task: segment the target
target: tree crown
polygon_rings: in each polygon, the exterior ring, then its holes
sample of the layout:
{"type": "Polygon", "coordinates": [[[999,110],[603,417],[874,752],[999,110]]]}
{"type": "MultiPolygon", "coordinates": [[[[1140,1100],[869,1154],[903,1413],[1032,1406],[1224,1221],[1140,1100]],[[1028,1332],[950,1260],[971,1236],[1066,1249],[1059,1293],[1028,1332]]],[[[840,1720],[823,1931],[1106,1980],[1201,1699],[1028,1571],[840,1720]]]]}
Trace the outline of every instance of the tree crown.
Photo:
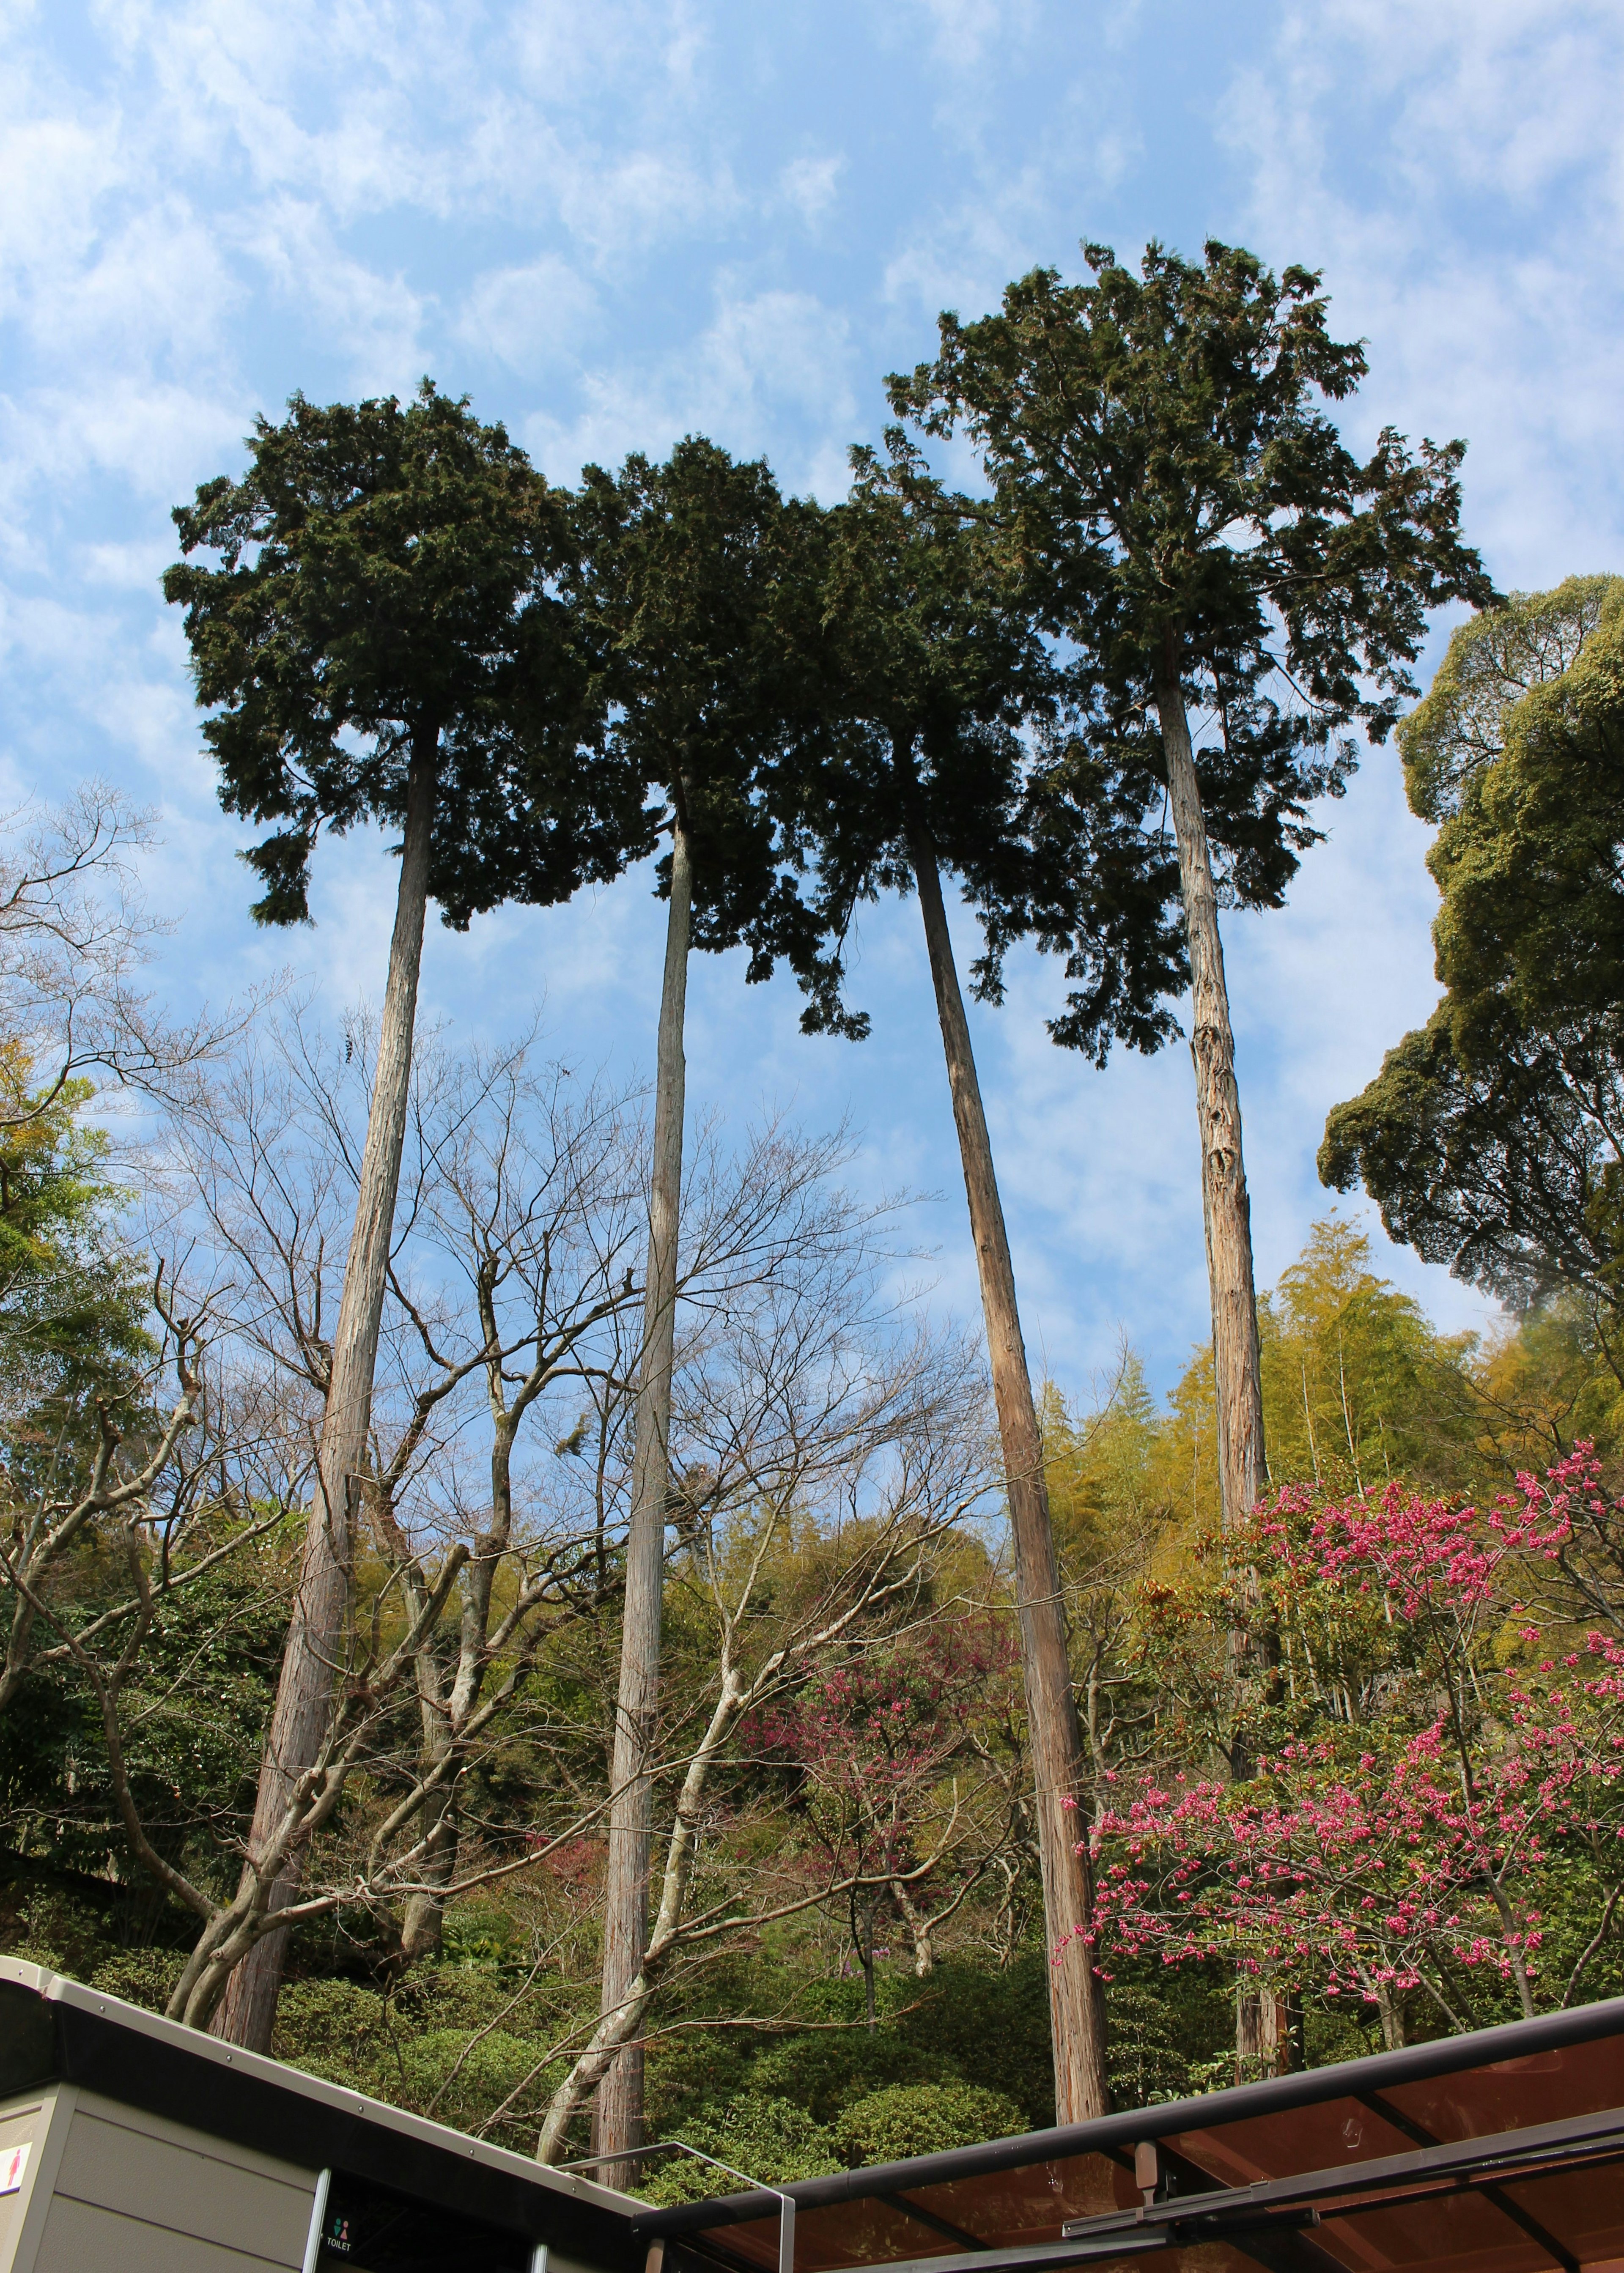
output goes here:
{"type": "MultiPolygon", "coordinates": [[[[854,449],[851,492],[826,518],[817,656],[823,729],[801,776],[804,836],[817,861],[820,917],[832,940],[842,943],[859,903],[913,888],[915,845],[921,836],[936,857],[961,878],[982,926],[985,950],[974,967],[974,990],[986,1000],[1000,999],[1002,962],[1011,939],[1036,930],[1046,941],[1103,931],[1145,859],[1142,838],[1101,808],[1098,782],[1073,779],[1073,799],[1092,799],[1090,829],[1072,835],[1032,828],[1028,797],[1031,735],[1052,712],[1056,677],[1031,606],[1002,536],[974,504],[936,482],[899,427],[887,432],[884,452],[854,449]],[[1108,890],[1101,879],[1122,872],[1108,890]]],[[[1159,978],[1145,980],[1141,934],[1118,926],[1109,985],[1153,1001],[1159,978]]],[[[802,1020],[809,1031],[840,1021],[838,948],[802,1020]]],[[[1169,943],[1151,927],[1154,956],[1169,943]]]]}
{"type": "MultiPolygon", "coordinates": [[[[799,889],[802,856],[792,754],[812,727],[803,626],[816,598],[817,509],[783,498],[765,461],[738,462],[705,437],[687,436],[662,465],[634,453],[617,475],[589,465],[575,514],[581,555],[568,581],[592,657],[596,699],[608,715],[608,746],[618,761],[681,818],[694,865],[694,944],[715,951],[748,944],[749,981],[765,979],[781,956],[814,985],[821,967],[818,923],[799,889]]],[[[669,857],[659,867],[660,890],[669,890],[669,857]]]]}
{"type": "Polygon", "coordinates": [[[438,774],[429,887],[454,926],[507,897],[545,903],[566,897],[583,880],[613,875],[642,834],[637,785],[591,748],[593,724],[565,608],[551,587],[571,551],[568,508],[505,433],[425,380],[415,398],[319,407],[295,394],[284,422],[256,421],[245,476],[212,480],[174,514],[185,559],[165,573],[165,597],[184,607],[199,700],[214,711],[202,731],[219,764],[224,809],[283,825],[244,855],[266,889],[253,912],[264,923],[307,920],[310,856],[321,827],[341,833],[363,819],[402,821],[413,751],[434,751],[438,774]],[[198,551],[216,553],[218,567],[192,562],[198,551]]]}
{"type": "Polygon", "coordinates": [[[1418,817],[1438,823],[1459,812],[1466,784],[1504,754],[1508,716],[1525,694],[1563,675],[1602,623],[1608,602],[1624,587],[1624,579],[1603,574],[1570,577],[1551,592],[1511,595],[1503,605],[1481,612],[1456,629],[1426,697],[1399,725],[1396,735],[1404,762],[1408,799],[1418,817]]]}
{"type": "MultiPolygon", "coordinates": [[[[827,516],[816,638],[825,731],[808,774],[805,806],[809,840],[816,846],[822,910],[831,934],[843,941],[858,904],[914,887],[913,835],[921,828],[941,859],[963,877],[987,924],[996,927],[998,905],[1024,902],[1031,881],[1018,829],[1025,755],[1019,728],[1027,708],[1046,699],[1046,660],[992,541],[959,499],[934,481],[898,430],[891,432],[885,454],[854,448],[849,497],[827,516]]],[[[802,1023],[812,1031],[834,1023],[833,997],[810,1004],[802,1023]]]]}
{"type": "MultiPolygon", "coordinates": [[[[1105,246],[1084,247],[1093,281],[1073,285],[1041,268],[1008,286],[1000,311],[969,323],[944,313],[937,358],[890,381],[892,405],[931,436],[967,431],[993,489],[990,506],[1041,620],[1063,643],[1071,715],[1043,781],[1053,806],[1047,823],[1077,844],[1101,806],[1099,783],[1114,784],[1104,808],[1160,835],[1166,769],[1152,713],[1158,688],[1175,687],[1199,709],[1196,761],[1221,888],[1239,904],[1277,905],[1315,829],[1308,808],[1319,795],[1340,792],[1354,759],[1350,724],[1380,740],[1415,688],[1409,673],[1432,607],[1455,596],[1485,603],[1494,596],[1478,558],[1459,537],[1461,442],[1410,449],[1391,428],[1361,464],[1320,406],[1349,396],[1367,369],[1361,346],[1331,339],[1317,274],[1294,266],[1277,277],[1248,251],[1212,242],[1198,265],[1150,244],[1136,276],[1105,246]]],[[[1101,1056],[1116,1033],[1151,1047],[1174,1026],[1110,988],[1079,934],[1087,983],[1056,1036],[1101,1056]]],[[[1163,923],[1137,873],[1123,923],[1163,923]]],[[[1177,872],[1164,860],[1159,881],[1170,897],[1177,872]]]]}
{"type": "Polygon", "coordinates": [[[1103,245],[1084,247],[1093,282],[1066,286],[1053,269],[1038,269],[1007,288],[1001,313],[967,324],[944,313],[938,358],[889,382],[895,408],[937,435],[963,423],[979,448],[1008,526],[1031,558],[1048,620],[1076,641],[1086,675],[1117,702],[1189,674],[1252,686],[1267,671],[1288,672],[1302,706],[1301,739],[1323,749],[1334,730],[1357,717],[1377,739],[1394,724],[1432,606],[1452,596],[1493,597],[1478,557],[1458,538],[1460,442],[1410,449],[1391,428],[1361,465],[1316,401],[1350,396],[1368,369],[1361,346],[1331,340],[1318,274],[1294,266],[1277,278],[1251,253],[1212,241],[1199,266],[1151,244],[1136,277],[1103,245]]]}
{"type": "Polygon", "coordinates": [[[1624,579],[1572,579],[1553,593],[1528,596],[1458,633],[1406,745],[1414,798],[1446,817],[1428,859],[1443,899],[1433,931],[1444,997],[1425,1027],[1404,1037],[1360,1096],[1332,1110],[1320,1156],[1321,1179],[1344,1190],[1359,1180],[1379,1202],[1388,1231],[1464,1277],[1521,1301],[1563,1284],[1580,1291],[1598,1317],[1616,1302],[1624,1234],[1624,1175],[1617,1132],[1624,1080],[1624,904],[1616,866],[1624,819],[1619,788],[1624,749],[1624,579]]]}

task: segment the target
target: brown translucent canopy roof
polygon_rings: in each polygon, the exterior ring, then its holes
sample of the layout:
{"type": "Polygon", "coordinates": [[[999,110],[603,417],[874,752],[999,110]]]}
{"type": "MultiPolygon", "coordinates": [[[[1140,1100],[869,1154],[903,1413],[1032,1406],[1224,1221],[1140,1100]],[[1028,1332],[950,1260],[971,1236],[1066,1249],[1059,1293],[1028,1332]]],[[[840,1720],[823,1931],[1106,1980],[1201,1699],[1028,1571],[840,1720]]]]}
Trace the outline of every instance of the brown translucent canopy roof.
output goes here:
{"type": "MultiPolygon", "coordinates": [[[[1624,1998],[1501,2028],[1162,2106],[793,2186],[794,2273],[917,2265],[922,2273],[1036,2273],[1045,2268],[1131,2266],[1147,2255],[1166,2273],[1624,2273],[1624,1998]]],[[[634,2231],[669,2261],[666,2273],[775,2273],[780,2263],[780,2195],[759,2190],[637,2216],[634,2231]]]]}

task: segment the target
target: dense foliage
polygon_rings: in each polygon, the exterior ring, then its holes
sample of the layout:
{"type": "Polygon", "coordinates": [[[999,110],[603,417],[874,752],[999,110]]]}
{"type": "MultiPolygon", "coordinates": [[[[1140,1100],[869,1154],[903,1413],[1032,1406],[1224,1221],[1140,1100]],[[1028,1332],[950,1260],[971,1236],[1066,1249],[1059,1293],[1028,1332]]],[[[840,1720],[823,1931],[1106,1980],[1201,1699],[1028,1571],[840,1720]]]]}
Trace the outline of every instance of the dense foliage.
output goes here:
{"type": "Polygon", "coordinates": [[[1380,1204],[1389,1232],[1466,1278],[1518,1302],[1563,1287],[1583,1305],[1605,1346],[1612,1347],[1620,1221],[1622,909],[1617,863],[1624,755],[1624,579],[1576,576],[1551,593],[1524,596],[1456,632],[1432,694],[1402,731],[1411,805],[1441,824],[1428,861],[1443,898],[1433,932],[1444,996],[1425,1026],[1402,1038],[1364,1093],[1332,1112],[1320,1153],[1321,1177],[1341,1189],[1360,1181],[1380,1204]]]}
{"type": "Polygon", "coordinates": [[[1079,988],[1052,1032],[1102,1060],[1115,1035],[1149,1049],[1177,1029],[1161,995],[1182,993],[1188,971],[1180,940],[1156,941],[1160,900],[1176,902],[1180,878],[1166,842],[1167,760],[1153,716],[1169,686],[1206,722],[1195,762],[1208,842],[1226,890],[1239,905],[1278,906],[1304,849],[1318,839],[1312,802],[1341,792],[1357,754],[1349,726],[1384,740],[1410,694],[1430,607],[1457,594],[1482,606],[1493,587],[1459,532],[1461,443],[1411,448],[1391,427],[1361,464],[1322,406],[1349,397],[1369,368],[1361,346],[1332,339],[1319,275],[1296,266],[1277,276],[1249,251],[1211,241],[1198,265],[1152,244],[1135,274],[1105,245],[1084,246],[1090,278],[1075,284],[1042,267],[1009,284],[998,311],[967,323],[944,313],[936,358],[889,382],[893,407],[931,436],[963,431],[977,450],[1033,612],[1058,640],[1068,701],[1052,761],[1036,781],[1039,836],[1058,835],[1082,877],[1106,809],[1121,834],[1134,817],[1148,840],[1111,880],[1124,904],[1104,920],[1097,879],[1071,912],[1041,911],[1039,934],[1066,949],[1079,988]],[[1139,943],[1141,965],[1125,980],[1120,966],[1122,934],[1139,943]]]}
{"type": "Polygon", "coordinates": [[[183,608],[199,696],[213,710],[202,731],[218,766],[224,809],[277,826],[244,856],[264,889],[254,913],[267,924],[306,920],[310,862],[319,833],[370,818],[403,822],[413,754],[432,750],[436,780],[428,890],[453,925],[507,899],[547,904],[568,897],[584,878],[608,879],[643,843],[639,776],[595,752],[596,721],[579,629],[552,587],[572,557],[569,502],[544,481],[500,425],[485,425],[425,381],[414,400],[319,407],[296,394],[285,422],[257,421],[244,478],[214,478],[174,514],[185,558],[164,574],[165,597],[183,608]]]}

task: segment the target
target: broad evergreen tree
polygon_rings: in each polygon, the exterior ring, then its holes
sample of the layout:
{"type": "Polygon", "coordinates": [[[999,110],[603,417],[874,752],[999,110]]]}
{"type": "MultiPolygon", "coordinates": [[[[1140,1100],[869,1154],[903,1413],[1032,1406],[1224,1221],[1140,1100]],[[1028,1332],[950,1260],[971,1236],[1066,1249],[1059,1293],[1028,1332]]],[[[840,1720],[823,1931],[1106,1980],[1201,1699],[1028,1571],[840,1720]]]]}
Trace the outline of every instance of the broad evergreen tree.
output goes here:
{"type": "MultiPolygon", "coordinates": [[[[175,518],[186,559],[165,574],[165,596],[184,607],[197,689],[225,810],[274,827],[244,857],[265,889],[252,912],[267,925],[307,920],[311,861],[319,834],[372,821],[400,829],[400,873],[371,1109],[325,1400],[319,1485],[267,1744],[251,1842],[263,1841],[315,1759],[327,1722],[335,1666],[342,1662],[357,1485],[366,1468],[368,1422],[404,1133],[425,909],[432,897],[454,927],[503,900],[554,904],[590,879],[607,879],[649,842],[639,783],[615,755],[592,750],[587,681],[553,581],[570,559],[568,507],[498,425],[485,425],[426,380],[415,399],[320,407],[295,395],[283,422],[257,422],[245,475],[208,482],[175,518]]],[[[282,1938],[271,1933],[234,1972],[214,2025],[232,2042],[267,2049],[283,1960],[282,1938]]],[[[293,1889],[286,1874],[267,1893],[266,1929],[293,1889]]]]}
{"type": "MultiPolygon", "coordinates": [[[[815,982],[819,967],[818,922],[800,896],[794,830],[784,825],[787,753],[804,725],[807,677],[796,630],[811,602],[816,515],[783,500],[764,461],[738,462],[704,438],[688,437],[662,465],[635,454],[617,474],[588,467],[576,514],[583,553],[570,589],[596,667],[614,760],[655,793],[657,826],[668,843],[657,873],[668,912],[659,1015],[644,1325],[635,1410],[630,1518],[609,1826],[603,1986],[605,2014],[626,2003],[647,1947],[651,1762],[658,1720],[665,1537],[670,1495],[671,1388],[678,1291],[686,1078],[684,1028],[689,950],[749,948],[748,978],[764,979],[782,955],[815,982]]],[[[621,2052],[598,2092],[593,2152],[610,2157],[643,2143],[643,2049],[633,2044],[621,2052]]],[[[605,2162],[605,2182],[630,2182],[637,2165],[605,2162]]]]}
{"type": "MultiPolygon", "coordinates": [[[[1492,592],[1478,559],[1458,536],[1460,442],[1412,452],[1391,429],[1361,463],[1320,405],[1348,397],[1367,369],[1361,347],[1332,340],[1317,274],[1294,266],[1277,277],[1248,252],[1213,242],[1198,265],[1150,245],[1136,276],[1101,245],[1084,247],[1092,281],[1071,285],[1042,268],[1009,285],[999,312],[967,324],[944,314],[937,359],[891,382],[894,405],[933,435],[963,427],[981,454],[999,520],[1025,564],[1043,622],[1068,644],[1078,761],[1114,775],[1153,834],[1172,827],[1192,991],[1192,1028],[1217,1380],[1222,1505],[1230,1522],[1247,1512],[1266,1474],[1255,1291],[1233,1038],[1217,918],[1221,895],[1241,905],[1276,905],[1314,831],[1307,814],[1316,797],[1339,792],[1355,760],[1350,725],[1382,740],[1414,686],[1409,674],[1432,606],[1456,596],[1484,604],[1492,592]]],[[[1118,1026],[1098,957],[1056,1038],[1101,1055],[1118,1026]]]]}
{"type": "MultiPolygon", "coordinates": [[[[976,1253],[1010,1512],[1048,1939],[1056,2104],[1062,2122],[1096,2114],[1108,2104],[1101,1999],[1086,1950],[1091,1901],[1087,1853],[1079,1850],[1076,1803],[1083,1769],[1038,1425],[1023,1339],[1011,1259],[943,890],[943,870],[959,874],[982,918],[988,951],[976,968],[979,991],[996,999],[1003,950],[1013,934],[1056,926],[1056,889],[1075,927],[1085,925],[1086,880],[1076,866],[1056,876],[1024,831],[1026,754],[1021,730],[1051,694],[1048,658],[1000,541],[966,503],[938,486],[898,431],[883,455],[858,449],[851,497],[829,517],[823,626],[826,738],[808,780],[804,817],[817,859],[823,920],[831,939],[844,940],[858,905],[888,889],[918,892],[976,1253]]],[[[1119,860],[1124,889],[1094,894],[1102,911],[1119,913],[1139,844],[1134,830],[1124,846],[1108,811],[1095,810],[1088,834],[1096,886],[1119,860]]],[[[838,999],[839,963],[831,958],[816,971],[806,1027],[852,1022],[838,999]]],[[[1123,938],[1122,985],[1132,994],[1153,925],[1123,938]]]]}
{"type": "Polygon", "coordinates": [[[1412,807],[1441,826],[1428,859],[1442,899],[1433,934],[1444,996],[1426,1024],[1399,1041],[1364,1092],[1331,1112],[1319,1159],[1322,1180],[1342,1190],[1360,1182],[1379,1204],[1389,1234],[1520,1308],[1560,1290],[1581,1302],[1613,1373],[1624,1380],[1624,1343],[1617,1321],[1624,1277],[1624,911],[1617,859],[1624,822],[1624,577],[1573,577],[1552,592],[1522,596],[1457,629],[1427,699],[1399,729],[1412,807]]]}

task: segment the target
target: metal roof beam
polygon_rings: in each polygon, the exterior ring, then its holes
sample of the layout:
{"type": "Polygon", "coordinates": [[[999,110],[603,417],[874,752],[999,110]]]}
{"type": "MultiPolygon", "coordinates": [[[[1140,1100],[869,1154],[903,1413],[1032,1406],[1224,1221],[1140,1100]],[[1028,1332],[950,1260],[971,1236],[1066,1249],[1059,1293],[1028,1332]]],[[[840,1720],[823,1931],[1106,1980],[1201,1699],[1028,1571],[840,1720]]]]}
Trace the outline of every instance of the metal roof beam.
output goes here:
{"type": "Polygon", "coordinates": [[[900,2192],[885,2192],[875,2197],[964,2249],[983,2253],[994,2245],[926,2209],[900,2192]]]}
{"type": "MultiPolygon", "coordinates": [[[[1580,2260],[1535,2217],[1509,2198],[1500,2187],[1487,2183],[1479,2189],[1484,2198],[1551,2256],[1562,2273],[1580,2273],[1580,2260]]],[[[1358,2101],[1383,2121],[1422,2147],[1433,2147],[1443,2143],[1429,2130],[1391,2103],[1380,2091],[1370,2090],[1357,2094],[1358,2101]]]]}

